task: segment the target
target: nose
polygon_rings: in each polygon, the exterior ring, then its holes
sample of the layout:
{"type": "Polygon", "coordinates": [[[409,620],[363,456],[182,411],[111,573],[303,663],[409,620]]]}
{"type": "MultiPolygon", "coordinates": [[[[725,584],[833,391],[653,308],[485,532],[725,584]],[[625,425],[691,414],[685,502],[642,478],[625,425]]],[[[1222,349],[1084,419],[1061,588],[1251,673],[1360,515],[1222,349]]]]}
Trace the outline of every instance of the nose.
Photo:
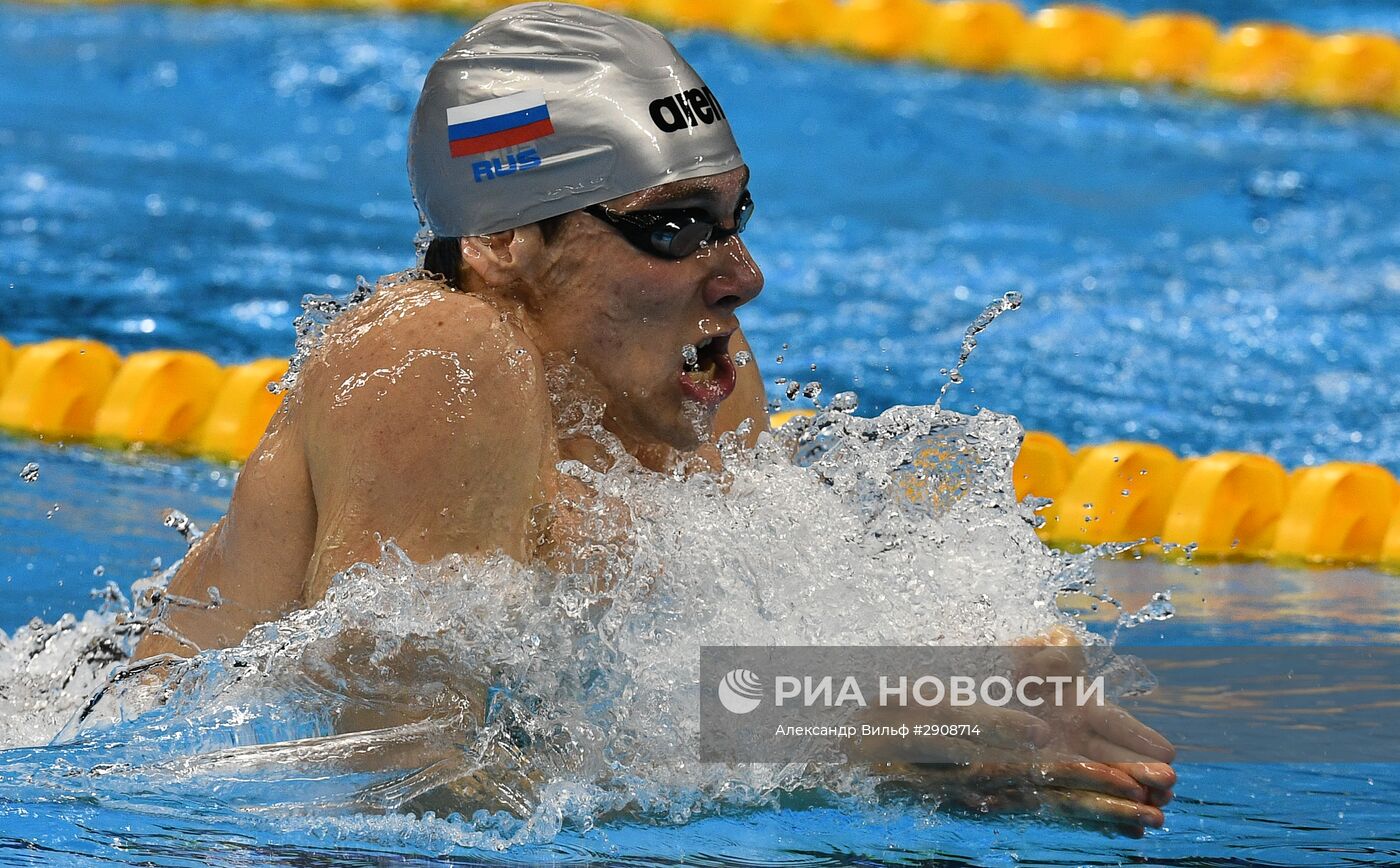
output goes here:
{"type": "Polygon", "coordinates": [[[730,312],[751,301],[761,293],[764,283],[763,275],[740,236],[732,235],[716,246],[711,253],[713,270],[705,286],[704,299],[707,305],[730,312]]]}

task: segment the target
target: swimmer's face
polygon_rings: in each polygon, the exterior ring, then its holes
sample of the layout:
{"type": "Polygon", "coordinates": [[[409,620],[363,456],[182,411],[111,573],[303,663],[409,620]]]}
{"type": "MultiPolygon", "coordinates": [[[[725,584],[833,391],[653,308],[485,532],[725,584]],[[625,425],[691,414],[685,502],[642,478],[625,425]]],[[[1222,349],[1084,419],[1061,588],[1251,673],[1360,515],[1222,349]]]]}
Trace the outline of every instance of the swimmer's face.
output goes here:
{"type": "MultiPolygon", "coordinates": [[[[717,407],[734,390],[736,367],[727,342],[739,325],[736,310],[760,294],[764,279],[741,238],[733,235],[703,246],[685,259],[669,259],[638,249],[607,221],[577,211],[567,216],[550,246],[550,267],[545,270],[538,317],[553,350],[570,355],[592,375],[606,403],[605,426],[627,444],[661,443],[680,449],[694,449],[710,432],[717,407]]],[[[732,228],[734,214],[747,188],[748,168],[742,167],[720,175],[663,185],[604,203],[610,214],[625,214],[661,209],[703,209],[723,228],[732,228]]]]}

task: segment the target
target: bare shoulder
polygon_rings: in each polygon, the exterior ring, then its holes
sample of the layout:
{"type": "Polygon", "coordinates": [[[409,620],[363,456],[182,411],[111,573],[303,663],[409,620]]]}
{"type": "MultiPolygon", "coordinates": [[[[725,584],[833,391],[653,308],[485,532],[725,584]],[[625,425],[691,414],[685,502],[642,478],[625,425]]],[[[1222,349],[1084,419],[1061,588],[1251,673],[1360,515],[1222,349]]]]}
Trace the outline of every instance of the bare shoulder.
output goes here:
{"type": "Polygon", "coordinates": [[[423,281],[383,290],[330,325],[322,345],[303,369],[303,409],[308,451],[338,462],[353,457],[381,464],[398,454],[409,460],[422,456],[443,457],[493,445],[494,440],[550,427],[550,410],[541,354],[519,326],[483,298],[451,290],[439,283],[423,281]]]}
{"type": "MultiPolygon", "coordinates": [[[[466,420],[479,427],[503,417],[481,412],[506,399],[520,413],[549,412],[540,353],[522,329],[488,302],[474,295],[452,291],[439,283],[423,281],[383,290],[330,325],[322,346],[311,356],[303,372],[303,401],[313,430],[364,422],[366,415],[381,415],[387,411],[411,410],[413,426],[423,429],[445,427],[459,429],[466,420]]],[[[335,431],[312,430],[309,437],[336,437],[335,431]]]]}
{"type": "Polygon", "coordinates": [[[476,363],[482,370],[472,370],[470,379],[492,378],[493,373],[511,380],[527,380],[540,374],[539,354],[522,329],[486,300],[474,295],[454,291],[437,282],[422,281],[385,289],[346,313],[328,327],[322,346],[310,357],[304,373],[309,391],[331,388],[353,390],[358,381],[335,380],[338,375],[379,374],[395,381],[419,359],[442,359],[453,355],[461,361],[476,363]]]}
{"type": "Polygon", "coordinates": [[[529,559],[535,536],[531,511],[546,498],[554,451],[553,425],[540,353],[522,330],[485,300],[425,282],[384,290],[332,323],[322,346],[303,370],[300,399],[307,460],[318,515],[316,544],[306,594],[308,601],[318,599],[334,572],[358,560],[375,559],[379,539],[393,539],[416,560],[499,549],[521,560],[529,559]]]}

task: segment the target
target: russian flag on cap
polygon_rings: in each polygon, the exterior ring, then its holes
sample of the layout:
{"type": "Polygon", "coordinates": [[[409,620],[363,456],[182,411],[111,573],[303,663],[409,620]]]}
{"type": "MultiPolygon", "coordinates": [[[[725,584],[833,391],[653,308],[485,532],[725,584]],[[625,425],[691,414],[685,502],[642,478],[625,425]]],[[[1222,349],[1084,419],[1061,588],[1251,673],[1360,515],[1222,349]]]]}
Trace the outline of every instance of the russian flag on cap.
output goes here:
{"type": "Polygon", "coordinates": [[[539,91],[524,91],[519,93],[447,109],[448,137],[452,158],[470,156],[524,143],[552,134],[554,130],[543,93],[539,91]]]}

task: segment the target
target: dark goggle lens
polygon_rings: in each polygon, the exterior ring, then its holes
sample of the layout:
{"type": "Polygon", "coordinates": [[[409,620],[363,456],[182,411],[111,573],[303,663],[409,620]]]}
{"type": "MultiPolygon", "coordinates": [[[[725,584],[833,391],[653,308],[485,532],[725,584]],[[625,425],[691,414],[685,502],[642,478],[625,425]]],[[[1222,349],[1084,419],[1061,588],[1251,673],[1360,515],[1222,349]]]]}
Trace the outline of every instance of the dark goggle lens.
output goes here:
{"type": "Polygon", "coordinates": [[[659,254],[671,258],[680,259],[692,255],[704,244],[712,241],[716,242],[743,232],[753,212],[754,202],[746,190],[733,215],[734,229],[726,229],[707,217],[687,215],[668,220],[652,232],[651,245],[659,254]]]}
{"type": "Polygon", "coordinates": [[[676,221],[669,221],[653,231],[651,242],[653,248],[659,253],[670,258],[681,259],[693,254],[714,235],[715,225],[705,220],[692,218],[692,222],[676,221]]]}
{"type": "Polygon", "coordinates": [[[754,202],[746,190],[733,215],[734,229],[724,229],[707,214],[696,209],[646,211],[623,214],[614,213],[601,206],[589,206],[583,210],[597,217],[617,229],[635,246],[644,251],[667,258],[682,259],[693,254],[709,241],[717,242],[743,231],[754,209],[754,202]]]}
{"type": "Polygon", "coordinates": [[[754,210],[754,203],[748,192],[746,191],[737,208],[734,216],[735,224],[733,234],[738,234],[744,231],[754,210]]]}

